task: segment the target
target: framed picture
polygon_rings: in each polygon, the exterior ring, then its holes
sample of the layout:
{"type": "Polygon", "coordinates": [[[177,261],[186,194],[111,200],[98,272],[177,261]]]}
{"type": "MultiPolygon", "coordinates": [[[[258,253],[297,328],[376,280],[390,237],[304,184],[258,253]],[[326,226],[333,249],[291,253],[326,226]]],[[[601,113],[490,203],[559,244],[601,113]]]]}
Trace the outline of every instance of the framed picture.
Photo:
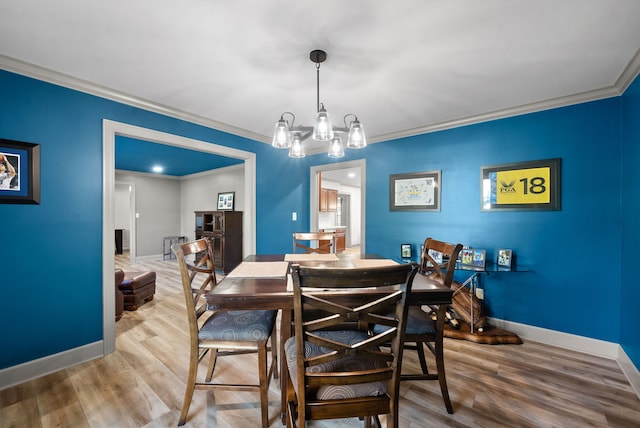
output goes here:
{"type": "Polygon", "coordinates": [[[460,269],[479,270],[484,271],[486,264],[486,250],[482,249],[475,249],[467,248],[461,250],[460,255],[460,269]]]}
{"type": "Polygon", "coordinates": [[[224,193],[218,193],[217,210],[222,211],[234,211],[234,206],[235,192],[222,192],[224,193]]]}
{"type": "Polygon", "coordinates": [[[401,244],[401,258],[411,258],[412,256],[412,248],[411,244],[401,244]]]}
{"type": "Polygon", "coordinates": [[[9,204],[39,204],[40,200],[40,146],[36,144],[3,139],[0,139],[0,203],[9,204]]]}
{"type": "MultiPolygon", "coordinates": [[[[441,265],[443,262],[443,253],[439,251],[433,249],[429,249],[427,254],[433,261],[437,265],[441,265]]],[[[433,266],[433,263],[427,257],[427,266],[433,266]]]]}
{"type": "Polygon", "coordinates": [[[404,174],[396,174],[390,176],[390,183],[389,202],[391,211],[440,211],[440,203],[441,171],[432,171],[430,172],[424,172],[404,174]]]}
{"type": "Polygon", "coordinates": [[[560,210],[560,172],[561,162],[560,158],[505,164],[501,165],[485,166],[481,168],[481,211],[507,210],[560,210]]]}
{"type": "Polygon", "coordinates": [[[497,265],[500,267],[511,268],[512,260],[512,250],[510,249],[499,249],[498,252],[497,261],[497,265]]]}

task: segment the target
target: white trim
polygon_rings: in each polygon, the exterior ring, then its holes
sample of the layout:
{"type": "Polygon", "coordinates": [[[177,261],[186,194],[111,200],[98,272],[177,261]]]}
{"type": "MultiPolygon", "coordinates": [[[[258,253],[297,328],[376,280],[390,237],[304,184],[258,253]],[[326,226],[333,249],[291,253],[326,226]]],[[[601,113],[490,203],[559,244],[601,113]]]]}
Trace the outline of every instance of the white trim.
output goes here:
{"type": "Polygon", "coordinates": [[[8,388],[42,376],[59,371],[78,364],[98,358],[103,356],[103,342],[99,341],[72,349],[20,364],[1,370],[0,371],[0,390],[8,388]]]}
{"type": "Polygon", "coordinates": [[[103,326],[104,356],[115,351],[115,291],[114,266],[115,238],[114,234],[115,220],[115,135],[125,136],[142,140],[244,160],[245,176],[244,204],[243,229],[243,243],[244,255],[255,253],[256,243],[255,228],[256,220],[256,162],[254,153],[193,139],[109,120],[103,118],[103,271],[103,326]]]}
{"type": "MultiPolygon", "coordinates": [[[[271,136],[267,136],[233,126],[171,107],[162,105],[67,75],[6,56],[0,54],[0,68],[9,71],[68,88],[97,96],[124,104],[176,118],[261,142],[267,144],[271,144],[271,136]]],[[[515,116],[603,99],[620,96],[637,75],[640,70],[640,51],[633,58],[619,77],[614,86],[599,89],[496,111],[452,120],[436,124],[374,136],[367,136],[370,144],[433,132],[515,116]]],[[[319,153],[323,149],[319,149],[315,152],[308,152],[309,155],[319,153]]]]}
{"type": "Polygon", "coordinates": [[[640,399],[640,370],[637,368],[635,366],[622,347],[619,347],[619,354],[617,360],[618,363],[625,376],[630,383],[636,394],[640,399]]]}
{"type": "Polygon", "coordinates": [[[176,118],[254,140],[271,144],[271,136],[266,136],[187,112],[140,98],[61,73],[22,61],[0,54],[0,68],[9,71],[50,83],[128,105],[149,111],[176,118]]]}
{"type": "Polygon", "coordinates": [[[522,338],[566,349],[568,349],[609,359],[617,359],[619,355],[619,350],[620,346],[616,343],[610,342],[542,328],[499,319],[490,319],[490,324],[499,328],[513,332],[522,338]]]}

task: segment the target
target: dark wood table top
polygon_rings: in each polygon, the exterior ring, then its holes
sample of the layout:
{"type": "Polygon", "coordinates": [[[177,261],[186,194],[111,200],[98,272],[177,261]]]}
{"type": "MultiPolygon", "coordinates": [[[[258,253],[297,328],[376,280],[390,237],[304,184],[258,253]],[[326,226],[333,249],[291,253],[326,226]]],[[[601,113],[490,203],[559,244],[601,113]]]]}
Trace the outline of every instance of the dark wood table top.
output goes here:
{"type": "MultiPolygon", "coordinates": [[[[210,292],[206,296],[207,303],[210,309],[293,309],[293,291],[287,289],[287,278],[281,278],[231,277],[227,276],[210,292]]],[[[453,290],[438,283],[418,273],[414,280],[410,301],[412,305],[447,304],[451,303],[453,290]]],[[[345,258],[334,261],[314,261],[294,262],[307,266],[356,268],[352,258],[345,258]]],[[[284,261],[285,254],[275,255],[253,255],[246,257],[243,261],[252,262],[263,262],[284,261]]],[[[354,258],[380,259],[377,255],[361,255],[354,258]]]]}

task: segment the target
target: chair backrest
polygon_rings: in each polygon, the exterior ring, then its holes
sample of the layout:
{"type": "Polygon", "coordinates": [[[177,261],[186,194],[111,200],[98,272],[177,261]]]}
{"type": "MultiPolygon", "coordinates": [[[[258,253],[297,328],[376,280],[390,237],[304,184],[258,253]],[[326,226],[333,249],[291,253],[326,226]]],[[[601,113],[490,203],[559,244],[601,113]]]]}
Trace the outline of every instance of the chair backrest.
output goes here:
{"type": "Polygon", "coordinates": [[[293,253],[303,252],[304,253],[335,253],[335,233],[331,232],[293,232],[293,253]]]}
{"type": "Polygon", "coordinates": [[[406,327],[407,301],[417,269],[417,264],[401,264],[392,266],[361,268],[326,268],[292,265],[292,275],[294,294],[294,325],[296,349],[305,349],[305,343],[316,345],[321,354],[309,357],[297,351],[296,370],[296,385],[299,421],[311,419],[326,419],[387,414],[395,423],[387,426],[397,426],[399,386],[404,336],[406,327]],[[380,395],[332,400],[317,398],[319,391],[331,385],[339,389],[355,385],[376,383],[386,385],[380,395]],[[360,325],[365,333],[357,343],[343,343],[325,334],[346,323],[360,325]],[[358,369],[356,364],[347,371],[333,371],[337,360],[355,357],[374,360],[375,368],[358,369]],[[383,324],[389,328],[380,334],[368,334],[372,324],[383,324]],[[320,314],[318,318],[312,318],[313,314],[320,314]],[[390,347],[379,347],[391,343],[390,347]]]}
{"type": "Polygon", "coordinates": [[[192,347],[198,345],[198,321],[201,316],[207,312],[207,306],[203,296],[212,289],[217,283],[214,261],[214,255],[211,240],[204,238],[197,240],[180,244],[176,244],[171,247],[176,256],[180,272],[189,323],[191,342],[192,347]]]}
{"type": "Polygon", "coordinates": [[[426,238],[424,242],[419,268],[421,273],[427,275],[435,275],[435,277],[440,278],[446,286],[450,287],[453,279],[456,263],[460,252],[462,248],[462,244],[455,244],[437,240],[430,238],[426,238]],[[439,255],[439,257],[434,256],[439,255]]]}

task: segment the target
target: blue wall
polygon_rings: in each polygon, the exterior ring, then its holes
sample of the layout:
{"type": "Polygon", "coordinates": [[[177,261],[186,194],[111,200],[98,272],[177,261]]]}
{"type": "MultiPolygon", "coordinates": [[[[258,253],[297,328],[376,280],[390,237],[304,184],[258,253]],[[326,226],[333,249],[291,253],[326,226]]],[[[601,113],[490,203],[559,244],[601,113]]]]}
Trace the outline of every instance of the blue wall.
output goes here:
{"type": "Polygon", "coordinates": [[[628,88],[623,97],[623,129],[622,172],[621,182],[623,198],[622,208],[622,244],[621,321],[621,344],[626,353],[632,360],[636,367],[640,367],[640,334],[637,329],[640,324],[640,311],[638,307],[640,300],[640,289],[637,276],[636,265],[640,259],[640,224],[638,220],[640,209],[640,170],[638,166],[640,162],[640,79],[636,78],[635,82],[628,88]]]}
{"type": "Polygon", "coordinates": [[[2,327],[0,334],[0,369],[101,340],[102,332],[102,119],[109,119],[201,140],[257,152],[271,148],[266,145],[199,126],[0,70],[0,138],[41,144],[41,205],[0,205],[0,244],[4,250],[0,261],[0,320],[2,327]]]}
{"type": "MultiPolygon", "coordinates": [[[[636,366],[640,366],[635,333],[620,326],[635,319],[631,306],[622,307],[622,294],[632,288],[621,285],[621,166],[623,101],[620,97],[372,145],[361,151],[350,151],[344,161],[365,157],[367,164],[367,251],[396,258],[400,243],[410,242],[418,246],[427,235],[487,249],[492,259],[497,248],[513,248],[519,263],[531,266],[532,272],[496,274],[483,278],[490,316],[627,345],[636,366]],[[562,157],[562,210],[554,212],[480,212],[479,177],[483,165],[562,157]],[[442,170],[442,211],[425,213],[390,212],[388,208],[389,174],[442,170]],[[597,298],[604,285],[608,299],[597,298]]],[[[294,161],[270,146],[2,71],[0,76],[0,137],[41,144],[42,165],[41,205],[0,205],[1,239],[3,247],[0,311],[3,326],[0,342],[12,351],[0,353],[0,369],[102,339],[101,265],[102,191],[102,118],[110,119],[257,153],[257,252],[276,253],[290,251],[290,232],[309,224],[309,166],[329,163],[325,154],[294,161]],[[299,212],[298,222],[291,222],[291,211],[299,212]]],[[[639,111],[636,86],[628,101],[639,111]]],[[[627,218],[638,201],[637,190],[631,189],[634,194],[627,218]]],[[[632,144],[625,138],[625,151],[632,144]]],[[[627,246],[637,248],[630,238],[627,246]]]]}

